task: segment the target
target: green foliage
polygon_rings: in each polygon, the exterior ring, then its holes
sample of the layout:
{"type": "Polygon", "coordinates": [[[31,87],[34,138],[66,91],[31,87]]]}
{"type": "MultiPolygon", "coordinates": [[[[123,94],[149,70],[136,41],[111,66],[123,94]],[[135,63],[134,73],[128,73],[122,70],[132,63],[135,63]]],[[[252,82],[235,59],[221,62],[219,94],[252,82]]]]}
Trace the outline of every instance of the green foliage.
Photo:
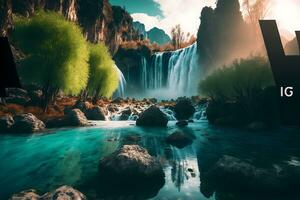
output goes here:
{"type": "Polygon", "coordinates": [[[274,85],[274,82],[271,70],[268,63],[264,58],[256,56],[248,59],[243,59],[239,61],[235,61],[232,65],[217,70],[200,83],[199,91],[203,94],[208,96],[214,100],[219,101],[238,101],[242,99],[249,99],[254,96],[256,92],[269,86],[274,85]]]}
{"type": "Polygon", "coordinates": [[[87,89],[88,93],[93,96],[100,96],[111,97],[117,88],[118,88],[119,80],[118,72],[115,66],[115,64],[110,55],[108,51],[108,50],[104,44],[90,44],[90,55],[89,59],[90,75],[88,84],[87,89]]]}
{"type": "Polygon", "coordinates": [[[31,18],[15,17],[15,28],[12,35],[14,43],[26,55],[25,59],[21,60],[19,71],[23,83],[28,84],[36,84],[44,88],[50,88],[54,90],[60,89],[67,94],[77,95],[87,84],[89,72],[88,65],[88,46],[79,27],[73,23],[65,20],[63,16],[53,12],[46,12],[40,11],[31,18]]]}

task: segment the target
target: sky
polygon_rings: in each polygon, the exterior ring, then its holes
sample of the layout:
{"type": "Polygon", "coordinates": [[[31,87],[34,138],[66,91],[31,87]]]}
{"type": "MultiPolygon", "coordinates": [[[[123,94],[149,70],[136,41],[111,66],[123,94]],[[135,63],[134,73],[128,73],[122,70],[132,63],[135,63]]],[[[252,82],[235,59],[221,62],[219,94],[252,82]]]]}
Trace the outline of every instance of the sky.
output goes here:
{"type": "MultiPolygon", "coordinates": [[[[208,6],[215,7],[216,3],[216,0],[109,0],[112,5],[119,5],[126,8],[126,9],[131,15],[135,21],[139,21],[145,24],[146,30],[150,30],[151,28],[156,27],[163,29],[168,34],[170,34],[171,30],[176,24],[180,24],[184,31],[196,35],[201,20],[199,19],[201,11],[204,6],[208,6]]],[[[280,28],[293,34],[295,30],[300,30],[300,0],[270,0],[270,7],[266,19],[276,19],[280,28]]]]}

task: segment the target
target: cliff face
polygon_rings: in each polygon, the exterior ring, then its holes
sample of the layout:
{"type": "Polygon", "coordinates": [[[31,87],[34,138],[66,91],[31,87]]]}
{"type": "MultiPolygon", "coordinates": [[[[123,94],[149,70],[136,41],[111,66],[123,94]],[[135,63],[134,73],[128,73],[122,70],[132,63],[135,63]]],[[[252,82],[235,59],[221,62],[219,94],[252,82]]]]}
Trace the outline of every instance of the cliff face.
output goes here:
{"type": "Polygon", "coordinates": [[[64,15],[66,19],[80,24],[86,37],[89,41],[94,43],[103,42],[109,47],[111,53],[115,53],[119,46],[123,41],[138,40],[138,33],[133,28],[133,20],[129,14],[123,8],[115,6],[111,6],[107,0],[33,0],[12,0],[13,12],[26,16],[30,16],[40,9],[58,12],[64,15]]]}
{"type": "Polygon", "coordinates": [[[242,14],[240,10],[239,0],[229,0],[227,1],[218,1],[217,5],[215,9],[208,7],[203,8],[201,15],[201,24],[198,31],[197,40],[199,56],[199,61],[201,66],[203,66],[203,73],[208,73],[216,68],[221,67],[225,64],[230,64],[233,60],[246,57],[255,49],[254,43],[251,39],[251,30],[249,26],[244,22],[242,14]]]}
{"type": "Polygon", "coordinates": [[[0,4],[0,36],[6,36],[11,28],[12,28],[12,14],[11,1],[9,0],[5,0],[7,1],[1,1],[0,4]]]}

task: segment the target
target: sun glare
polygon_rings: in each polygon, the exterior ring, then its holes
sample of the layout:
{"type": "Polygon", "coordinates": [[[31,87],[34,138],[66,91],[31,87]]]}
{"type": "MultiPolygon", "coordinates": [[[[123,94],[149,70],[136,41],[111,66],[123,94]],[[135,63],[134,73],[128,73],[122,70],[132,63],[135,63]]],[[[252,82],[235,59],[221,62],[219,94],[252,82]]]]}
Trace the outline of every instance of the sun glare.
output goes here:
{"type": "Polygon", "coordinates": [[[271,8],[271,16],[267,18],[272,18],[277,20],[279,25],[281,29],[284,29],[292,33],[293,33],[297,30],[300,30],[300,4],[295,2],[296,1],[285,1],[279,0],[281,1],[277,1],[277,3],[273,5],[273,8],[271,8]]]}

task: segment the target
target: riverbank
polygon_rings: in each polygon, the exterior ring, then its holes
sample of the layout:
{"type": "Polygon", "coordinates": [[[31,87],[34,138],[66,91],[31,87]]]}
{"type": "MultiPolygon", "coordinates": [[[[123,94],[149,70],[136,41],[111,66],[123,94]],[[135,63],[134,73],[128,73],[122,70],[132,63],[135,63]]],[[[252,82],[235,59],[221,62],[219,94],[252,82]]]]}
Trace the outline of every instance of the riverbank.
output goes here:
{"type": "Polygon", "coordinates": [[[199,97],[185,98],[179,98],[175,100],[165,100],[159,101],[155,98],[138,100],[133,98],[122,98],[108,99],[102,98],[95,102],[91,98],[83,101],[76,97],[58,96],[52,104],[50,104],[45,112],[40,105],[42,100],[42,95],[40,91],[28,91],[20,89],[12,89],[9,93],[9,97],[5,99],[6,104],[0,105],[0,133],[27,133],[42,132],[46,129],[52,128],[71,127],[81,127],[94,125],[89,121],[126,121],[128,120],[135,121],[139,119],[145,111],[154,106],[160,108],[152,113],[148,116],[150,122],[149,126],[156,126],[151,122],[155,119],[158,119],[158,125],[160,120],[158,112],[162,112],[161,118],[166,118],[167,121],[172,120],[178,120],[180,126],[186,126],[189,120],[198,120],[205,115],[205,107],[207,100],[199,97]]]}

